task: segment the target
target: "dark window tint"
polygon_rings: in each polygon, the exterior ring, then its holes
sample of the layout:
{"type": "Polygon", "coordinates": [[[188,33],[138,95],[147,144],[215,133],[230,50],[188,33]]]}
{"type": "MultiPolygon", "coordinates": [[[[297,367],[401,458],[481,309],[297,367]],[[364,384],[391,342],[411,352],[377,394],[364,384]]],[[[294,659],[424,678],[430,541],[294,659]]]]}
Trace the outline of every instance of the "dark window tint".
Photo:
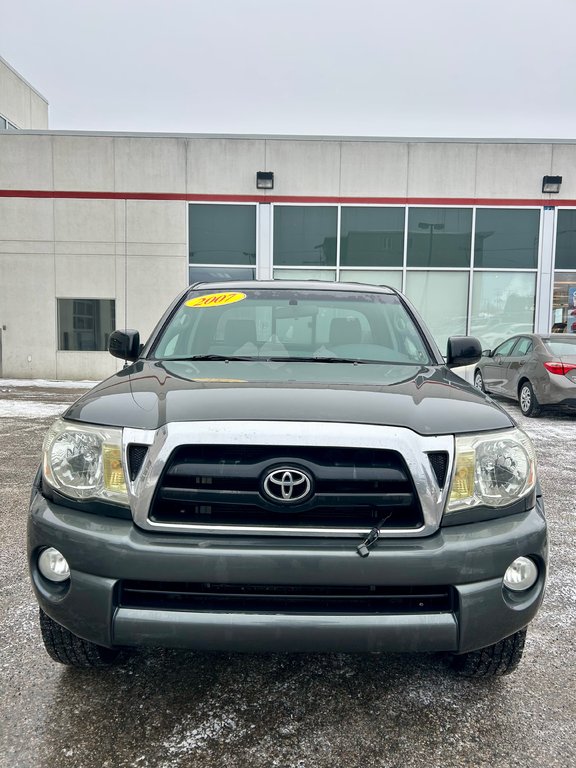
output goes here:
{"type": "Polygon", "coordinates": [[[478,209],[476,217],[476,227],[474,251],[474,266],[482,268],[497,268],[528,269],[537,267],[540,212],[535,210],[478,209]]]}
{"type": "Polygon", "coordinates": [[[495,349],[493,354],[494,356],[499,355],[505,356],[509,355],[513,347],[517,340],[518,339],[514,338],[508,340],[504,342],[495,349]]]}
{"type": "Polygon", "coordinates": [[[115,301],[110,299],[58,299],[58,349],[74,351],[107,351],[109,338],[115,326],[115,301]]]}
{"type": "Polygon", "coordinates": [[[516,357],[520,357],[524,356],[528,354],[532,351],[533,345],[531,339],[523,336],[518,342],[513,351],[513,355],[516,357]]]}
{"type": "Polygon", "coordinates": [[[472,216],[472,209],[453,208],[411,208],[409,212],[407,266],[430,267],[470,267],[472,216]]]}
{"type": "Polygon", "coordinates": [[[191,204],[189,208],[189,255],[190,265],[197,264],[251,265],[256,263],[256,208],[252,205],[212,205],[191,204]]]}
{"type": "Polygon", "coordinates": [[[343,207],[341,213],[340,252],[340,265],[361,267],[372,266],[402,266],[404,243],[404,209],[379,207],[371,208],[343,207]]]}
{"type": "Polygon", "coordinates": [[[321,206],[275,206],[274,211],[274,266],[334,266],[336,262],[337,209],[333,207],[321,206]]]}
{"type": "Polygon", "coordinates": [[[556,259],[555,264],[557,269],[572,270],[576,269],[576,210],[562,210],[558,212],[556,243],[556,259]]]}

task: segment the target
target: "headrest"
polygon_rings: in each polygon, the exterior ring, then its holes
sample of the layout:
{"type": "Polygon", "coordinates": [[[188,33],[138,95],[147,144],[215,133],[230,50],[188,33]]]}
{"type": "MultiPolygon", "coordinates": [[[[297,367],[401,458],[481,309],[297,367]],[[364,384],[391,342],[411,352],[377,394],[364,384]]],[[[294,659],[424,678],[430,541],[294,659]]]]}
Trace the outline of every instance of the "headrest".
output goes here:
{"type": "Polygon", "coordinates": [[[248,342],[256,343],[256,327],[255,320],[251,319],[228,319],[224,327],[224,345],[237,348],[248,342]]]}
{"type": "Polygon", "coordinates": [[[362,333],[360,321],[356,318],[333,318],[330,324],[329,344],[333,345],[350,344],[360,343],[362,339],[362,333]]]}

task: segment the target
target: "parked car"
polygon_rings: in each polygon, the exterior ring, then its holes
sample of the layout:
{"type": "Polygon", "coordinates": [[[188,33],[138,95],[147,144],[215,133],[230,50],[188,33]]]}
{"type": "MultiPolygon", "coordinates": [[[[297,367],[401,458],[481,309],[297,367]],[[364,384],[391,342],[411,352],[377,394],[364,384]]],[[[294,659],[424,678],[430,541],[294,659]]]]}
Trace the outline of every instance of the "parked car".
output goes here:
{"type": "Polygon", "coordinates": [[[28,529],[28,557],[45,649],[54,660],[71,666],[100,667],[122,658],[127,647],[162,646],[224,651],[327,652],[439,651],[451,653],[458,673],[472,677],[511,673],[521,659],[527,627],[542,602],[547,568],[547,536],[533,445],[502,408],[450,370],[480,359],[480,343],[472,337],[449,338],[446,362],[407,298],[392,289],[331,283],[269,282],[193,284],[172,304],[143,348],[137,330],[114,331],[109,351],[130,364],[78,400],[49,430],[43,446],[43,462],[33,486],[28,529]]]}
{"type": "Polygon", "coordinates": [[[562,406],[576,406],[576,336],[564,334],[523,334],[509,338],[492,350],[484,350],[481,359],[477,364],[474,375],[474,383],[477,388],[488,393],[498,394],[518,401],[522,413],[527,416],[537,416],[543,406],[551,405],[562,406]]]}

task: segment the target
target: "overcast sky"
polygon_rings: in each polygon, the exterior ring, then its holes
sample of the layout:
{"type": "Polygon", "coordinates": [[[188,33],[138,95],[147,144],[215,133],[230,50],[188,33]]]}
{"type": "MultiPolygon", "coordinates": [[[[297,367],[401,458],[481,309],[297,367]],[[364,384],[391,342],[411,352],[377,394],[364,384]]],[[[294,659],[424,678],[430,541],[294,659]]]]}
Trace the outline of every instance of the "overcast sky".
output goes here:
{"type": "Polygon", "coordinates": [[[0,0],[0,54],[50,102],[51,129],[154,132],[461,137],[576,138],[576,0],[292,0],[0,0]]]}

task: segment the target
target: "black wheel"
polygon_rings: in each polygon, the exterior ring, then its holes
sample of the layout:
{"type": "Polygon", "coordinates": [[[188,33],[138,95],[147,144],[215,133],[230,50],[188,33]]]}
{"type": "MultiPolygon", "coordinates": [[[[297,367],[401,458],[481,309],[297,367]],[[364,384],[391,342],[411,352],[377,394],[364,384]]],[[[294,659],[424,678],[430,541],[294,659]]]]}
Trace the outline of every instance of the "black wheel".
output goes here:
{"type": "Polygon", "coordinates": [[[519,391],[519,403],[522,414],[529,417],[538,415],[540,411],[540,407],[530,382],[526,381],[521,384],[519,391]]]}
{"type": "Polygon", "coordinates": [[[509,674],[516,669],[522,657],[527,630],[523,629],[491,646],[454,656],[452,660],[452,666],[459,675],[467,677],[493,677],[509,674]]]}
{"type": "Polygon", "coordinates": [[[474,387],[483,392],[486,392],[485,388],[482,374],[480,370],[476,370],[474,376],[474,387]]]}
{"type": "Polygon", "coordinates": [[[82,668],[103,668],[125,660],[127,653],[123,650],[106,648],[85,640],[75,635],[54,621],[40,609],[40,626],[43,642],[47,652],[53,660],[66,665],[82,668]]]}

